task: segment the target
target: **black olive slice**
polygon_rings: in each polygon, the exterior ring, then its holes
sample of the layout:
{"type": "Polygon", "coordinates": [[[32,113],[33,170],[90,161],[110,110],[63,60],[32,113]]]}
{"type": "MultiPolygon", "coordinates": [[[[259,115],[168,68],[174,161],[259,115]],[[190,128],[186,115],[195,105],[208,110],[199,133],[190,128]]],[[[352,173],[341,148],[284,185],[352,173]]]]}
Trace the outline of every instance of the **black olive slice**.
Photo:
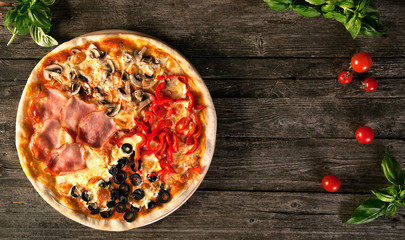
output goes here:
{"type": "Polygon", "coordinates": [[[94,209],[96,210],[91,210],[90,213],[91,215],[95,215],[101,212],[100,211],[99,209],[94,209]]]}
{"type": "Polygon", "coordinates": [[[131,222],[135,219],[135,215],[131,212],[126,212],[123,217],[125,221],[126,220],[127,222],[131,222]]]}
{"type": "Polygon", "coordinates": [[[114,200],[118,199],[119,195],[119,191],[116,189],[111,189],[110,194],[110,196],[111,200],[116,201],[114,200]]]}
{"type": "Polygon", "coordinates": [[[130,178],[131,184],[134,186],[138,186],[142,183],[142,179],[140,175],[136,173],[130,176],[130,178]]]}
{"type": "Polygon", "coordinates": [[[115,201],[113,200],[109,200],[106,202],[106,206],[109,208],[113,208],[115,205],[115,201]]]}
{"type": "Polygon", "coordinates": [[[136,212],[135,213],[140,211],[140,208],[137,207],[132,204],[131,203],[130,209],[132,212],[136,212]]]}
{"type": "Polygon", "coordinates": [[[100,212],[100,216],[104,218],[108,218],[112,215],[112,211],[110,210],[106,211],[100,212]]]}
{"type": "Polygon", "coordinates": [[[166,203],[170,201],[171,197],[170,193],[168,191],[162,190],[160,192],[159,190],[158,198],[159,202],[164,203],[166,203]]]}
{"type": "Polygon", "coordinates": [[[119,172],[115,175],[114,176],[114,181],[116,184],[120,184],[124,182],[126,180],[127,176],[127,174],[123,171],[117,171],[119,172]]]}
{"type": "Polygon", "coordinates": [[[133,172],[136,172],[138,170],[136,165],[135,160],[130,162],[130,167],[133,172]]]}
{"type": "Polygon", "coordinates": [[[147,206],[148,206],[148,209],[151,209],[155,207],[156,206],[156,202],[152,201],[150,201],[147,206]]]}
{"type": "Polygon", "coordinates": [[[87,190],[84,190],[81,195],[82,200],[86,202],[88,202],[92,200],[92,198],[90,194],[87,190]]]}
{"type": "Polygon", "coordinates": [[[119,201],[120,199],[120,202],[125,204],[128,203],[128,197],[126,196],[120,196],[119,201]]]}
{"type": "Polygon", "coordinates": [[[128,185],[129,184],[123,183],[119,185],[119,191],[120,195],[127,195],[129,193],[130,189],[128,185]]]}
{"type": "Polygon", "coordinates": [[[113,165],[115,166],[113,166],[108,170],[111,175],[116,175],[118,173],[118,169],[117,166],[113,165]]]}
{"type": "Polygon", "coordinates": [[[128,154],[132,153],[133,149],[132,145],[128,143],[124,143],[121,147],[121,148],[123,152],[128,154]]]}
{"type": "Polygon", "coordinates": [[[102,179],[100,179],[99,187],[100,186],[102,188],[107,188],[111,183],[111,181],[110,180],[106,181],[105,181],[102,179]]]}
{"type": "Polygon", "coordinates": [[[116,212],[121,213],[125,212],[126,210],[126,204],[119,202],[115,205],[115,208],[116,212]]]}
{"type": "Polygon", "coordinates": [[[140,189],[136,189],[136,191],[135,189],[131,195],[135,200],[141,200],[145,195],[145,194],[144,190],[140,189]]]}
{"type": "Polygon", "coordinates": [[[118,169],[122,169],[125,165],[123,163],[119,162],[117,162],[116,167],[118,169]]]}
{"type": "Polygon", "coordinates": [[[88,206],[88,208],[90,211],[95,210],[97,209],[97,205],[94,203],[89,203],[88,206]]]}
{"type": "Polygon", "coordinates": [[[76,186],[73,186],[70,191],[71,196],[76,198],[80,196],[80,194],[76,186]]]}
{"type": "Polygon", "coordinates": [[[158,177],[156,173],[153,172],[147,175],[147,177],[148,181],[152,183],[153,182],[157,181],[157,177],[158,177]]]}
{"type": "Polygon", "coordinates": [[[118,162],[118,163],[122,163],[124,166],[128,164],[129,161],[127,157],[123,157],[119,159],[118,162]]]}

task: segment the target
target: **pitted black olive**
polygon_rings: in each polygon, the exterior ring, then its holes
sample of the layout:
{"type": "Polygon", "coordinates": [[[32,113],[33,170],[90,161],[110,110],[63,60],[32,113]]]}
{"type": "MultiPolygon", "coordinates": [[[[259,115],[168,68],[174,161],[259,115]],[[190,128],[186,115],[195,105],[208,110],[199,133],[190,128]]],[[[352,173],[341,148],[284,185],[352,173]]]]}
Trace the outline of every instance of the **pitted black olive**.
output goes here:
{"type": "Polygon", "coordinates": [[[121,213],[125,212],[126,210],[126,204],[119,202],[115,205],[115,208],[116,212],[121,213]]]}
{"type": "Polygon", "coordinates": [[[130,176],[130,178],[131,184],[134,186],[138,186],[142,183],[142,179],[140,175],[136,173],[130,176]]]}
{"type": "Polygon", "coordinates": [[[70,191],[71,196],[76,198],[80,196],[80,194],[76,186],[73,186],[70,191]]]}
{"type": "Polygon", "coordinates": [[[88,209],[91,210],[96,210],[97,209],[97,205],[94,203],[89,203],[88,205],[88,209]]]}
{"type": "Polygon", "coordinates": [[[91,210],[90,213],[91,215],[95,215],[101,212],[100,211],[99,209],[94,209],[96,210],[91,210]]]}
{"type": "Polygon", "coordinates": [[[131,195],[135,200],[141,200],[145,195],[145,194],[144,190],[140,189],[136,189],[136,191],[135,189],[131,195]]]}
{"type": "Polygon", "coordinates": [[[150,201],[147,206],[148,206],[148,209],[151,209],[155,207],[156,206],[156,202],[152,201],[150,201]]]}
{"type": "Polygon", "coordinates": [[[153,172],[147,175],[147,177],[148,181],[152,183],[153,182],[157,181],[157,177],[158,177],[156,173],[153,172]]]}
{"type": "Polygon", "coordinates": [[[110,194],[110,196],[111,200],[116,201],[114,200],[118,199],[119,195],[119,191],[116,189],[111,189],[110,194]]]}
{"type": "Polygon", "coordinates": [[[116,167],[118,169],[122,169],[125,165],[123,163],[117,162],[116,167]]]}
{"type": "Polygon", "coordinates": [[[170,201],[171,197],[171,196],[169,192],[164,190],[160,190],[158,196],[158,198],[159,202],[164,203],[166,203],[170,201]]]}
{"type": "Polygon", "coordinates": [[[84,190],[81,195],[82,200],[86,202],[88,202],[92,200],[92,198],[90,194],[87,190],[84,190]]]}
{"type": "Polygon", "coordinates": [[[123,217],[125,221],[126,220],[127,222],[131,222],[135,219],[135,215],[131,212],[126,212],[123,217]]]}
{"type": "Polygon", "coordinates": [[[128,203],[128,197],[126,196],[120,196],[119,201],[120,199],[120,202],[125,204],[128,203]]]}
{"type": "Polygon", "coordinates": [[[100,179],[99,187],[100,186],[102,188],[108,188],[106,187],[110,186],[111,182],[110,180],[106,181],[105,181],[102,179],[100,179]]]}
{"type": "Polygon", "coordinates": [[[137,169],[138,171],[135,161],[136,160],[130,162],[130,167],[133,172],[137,172],[137,169]]]}
{"type": "Polygon", "coordinates": [[[124,143],[121,147],[121,148],[123,152],[128,154],[132,153],[133,149],[132,145],[128,143],[124,143]]]}
{"type": "Polygon", "coordinates": [[[137,207],[132,204],[130,206],[130,210],[135,213],[140,211],[140,208],[137,207]]]}
{"type": "Polygon", "coordinates": [[[115,201],[110,199],[111,200],[109,200],[106,202],[106,206],[109,208],[113,208],[115,205],[115,201]]]}
{"type": "Polygon", "coordinates": [[[113,165],[114,166],[110,166],[112,167],[108,170],[111,175],[116,175],[118,173],[118,169],[117,166],[113,165]]]}
{"type": "Polygon", "coordinates": [[[118,163],[122,163],[124,166],[128,164],[129,160],[127,157],[123,157],[119,159],[118,162],[118,163]]]}
{"type": "Polygon", "coordinates": [[[120,184],[124,182],[126,180],[127,176],[127,174],[123,171],[117,171],[119,172],[115,175],[114,176],[114,181],[116,184],[120,184]]]}
{"type": "Polygon", "coordinates": [[[100,216],[104,218],[108,218],[112,215],[112,211],[110,210],[106,211],[100,212],[100,216]]]}
{"type": "Polygon", "coordinates": [[[121,195],[127,195],[129,193],[130,189],[128,185],[129,184],[123,183],[121,184],[120,184],[118,189],[119,189],[120,196],[121,195]]]}

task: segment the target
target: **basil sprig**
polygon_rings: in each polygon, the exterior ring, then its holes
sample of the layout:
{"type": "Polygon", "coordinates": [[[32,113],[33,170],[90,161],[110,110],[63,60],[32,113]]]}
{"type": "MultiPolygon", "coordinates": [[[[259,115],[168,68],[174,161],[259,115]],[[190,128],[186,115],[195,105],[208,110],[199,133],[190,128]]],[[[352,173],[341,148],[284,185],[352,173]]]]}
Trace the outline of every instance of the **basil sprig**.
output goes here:
{"type": "Polygon", "coordinates": [[[264,0],[268,5],[271,8],[278,11],[285,11],[292,8],[295,11],[305,17],[318,17],[322,13],[325,18],[336,20],[344,25],[351,35],[353,39],[357,37],[357,35],[372,36],[383,36],[388,31],[384,31],[380,16],[378,11],[370,6],[372,0],[305,0],[306,4],[301,4],[297,3],[297,0],[264,0]]]}
{"type": "Polygon", "coordinates": [[[49,6],[53,4],[56,0],[16,0],[21,3],[9,10],[4,18],[4,24],[7,28],[13,35],[9,41],[7,45],[11,44],[17,35],[25,35],[29,33],[34,41],[39,45],[45,47],[51,47],[59,44],[54,38],[46,34],[50,31],[51,25],[51,12],[49,6]]]}
{"type": "Polygon", "coordinates": [[[372,190],[372,192],[375,196],[368,199],[355,209],[351,218],[342,223],[349,224],[360,224],[369,222],[385,214],[385,217],[393,216],[396,212],[399,204],[403,207],[405,207],[405,190],[403,189],[404,181],[404,174],[400,165],[394,158],[392,158],[387,148],[383,159],[381,165],[384,174],[388,181],[394,185],[392,186],[376,190],[372,190]]]}

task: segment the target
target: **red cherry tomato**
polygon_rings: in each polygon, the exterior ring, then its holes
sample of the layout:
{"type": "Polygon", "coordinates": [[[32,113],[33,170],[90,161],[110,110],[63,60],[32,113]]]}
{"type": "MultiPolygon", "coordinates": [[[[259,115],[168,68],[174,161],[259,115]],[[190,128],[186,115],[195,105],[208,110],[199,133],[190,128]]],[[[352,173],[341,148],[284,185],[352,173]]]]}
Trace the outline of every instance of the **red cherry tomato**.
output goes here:
{"type": "Polygon", "coordinates": [[[377,80],[373,78],[369,77],[371,78],[367,78],[363,81],[362,88],[367,92],[372,92],[376,90],[378,83],[377,85],[377,80]]]}
{"type": "Polygon", "coordinates": [[[323,178],[322,182],[322,185],[325,190],[329,192],[335,192],[340,188],[341,184],[339,178],[334,175],[327,175],[323,178]]]}
{"type": "Polygon", "coordinates": [[[343,84],[347,84],[351,82],[352,80],[352,73],[348,71],[343,71],[339,73],[338,77],[339,81],[343,84]]]}
{"type": "Polygon", "coordinates": [[[354,71],[360,73],[362,73],[368,71],[372,65],[372,60],[371,56],[367,53],[363,52],[359,52],[352,56],[351,61],[351,65],[354,71]]]}
{"type": "Polygon", "coordinates": [[[367,126],[361,126],[356,130],[355,135],[356,139],[361,143],[366,144],[371,143],[374,137],[374,133],[373,129],[367,126]]]}

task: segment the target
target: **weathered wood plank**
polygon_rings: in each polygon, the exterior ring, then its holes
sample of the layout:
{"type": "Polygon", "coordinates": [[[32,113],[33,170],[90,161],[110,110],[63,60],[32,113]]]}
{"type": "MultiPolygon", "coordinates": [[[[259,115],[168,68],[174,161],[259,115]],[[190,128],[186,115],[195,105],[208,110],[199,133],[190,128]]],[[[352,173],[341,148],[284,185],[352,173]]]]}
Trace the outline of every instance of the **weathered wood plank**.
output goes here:
{"type": "MultiPolygon", "coordinates": [[[[93,2],[74,0],[76,1],[57,1],[51,8],[53,12],[53,24],[51,33],[60,43],[92,31],[106,29],[128,29],[135,30],[153,35],[171,44],[187,56],[207,56],[214,57],[221,56],[225,57],[234,56],[240,57],[252,56],[331,57],[346,57],[361,49],[371,53],[375,56],[405,56],[404,38],[405,6],[401,1],[391,1],[388,5],[382,0],[375,0],[374,4],[380,12],[384,24],[389,32],[388,36],[380,38],[359,37],[354,41],[341,24],[321,17],[309,19],[301,16],[294,12],[277,12],[271,9],[262,1],[227,0],[199,1],[183,1],[171,0],[159,5],[147,0],[133,2],[129,0],[115,1],[99,1],[93,2]]],[[[6,28],[0,28],[0,58],[22,58],[43,56],[49,49],[39,47],[27,36],[17,38],[11,47],[5,47],[10,35],[6,28]]],[[[1,7],[1,13],[5,14],[9,8],[1,7]]]]}
{"type": "Polygon", "coordinates": [[[386,239],[401,238],[405,227],[402,222],[404,214],[402,209],[395,218],[389,219],[381,218],[367,225],[353,226],[348,226],[341,224],[342,220],[348,217],[356,206],[361,202],[367,199],[368,195],[356,195],[301,193],[233,192],[198,191],[178,210],[161,221],[139,229],[118,233],[103,232],[87,228],[66,218],[51,208],[36,194],[32,188],[25,188],[5,186],[0,193],[0,198],[4,200],[0,202],[0,232],[2,237],[9,238],[40,238],[61,237],[76,238],[91,238],[97,236],[98,239],[111,237],[118,238],[132,238],[136,237],[161,238],[197,237],[207,239],[222,238],[270,238],[295,239],[299,237],[307,238],[309,236],[320,238],[363,238],[372,234],[375,238],[382,237],[386,239]],[[26,202],[28,205],[12,204],[12,201],[26,202]],[[172,227],[174,222],[177,227],[172,227]]]}
{"type": "MultiPolygon", "coordinates": [[[[389,145],[394,146],[390,153],[405,167],[405,140],[375,140],[369,145],[362,145],[355,140],[329,139],[251,139],[218,138],[213,160],[207,175],[200,188],[204,190],[271,191],[324,192],[320,182],[325,174],[336,174],[342,180],[342,186],[339,192],[346,193],[367,193],[371,190],[388,186],[388,183],[383,174],[380,166],[384,153],[385,146],[389,145]]],[[[20,166],[14,146],[13,139],[0,144],[1,151],[0,156],[0,186],[6,186],[11,185],[21,187],[29,187],[30,185],[20,166]]]]}

